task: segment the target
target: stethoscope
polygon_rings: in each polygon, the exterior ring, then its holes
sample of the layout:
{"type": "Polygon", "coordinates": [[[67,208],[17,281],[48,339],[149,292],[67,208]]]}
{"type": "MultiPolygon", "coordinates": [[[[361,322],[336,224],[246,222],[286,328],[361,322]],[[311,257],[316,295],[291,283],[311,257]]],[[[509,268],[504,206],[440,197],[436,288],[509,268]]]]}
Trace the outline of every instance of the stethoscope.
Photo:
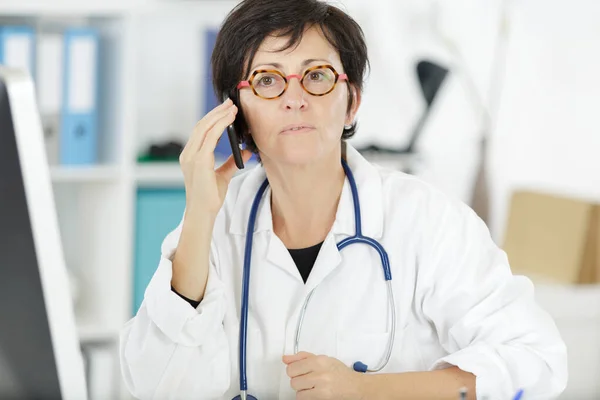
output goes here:
{"type": "MultiPolygon", "coordinates": [[[[359,361],[353,363],[353,369],[358,372],[378,372],[386,366],[390,358],[394,340],[396,323],[394,300],[391,282],[392,277],[387,253],[381,244],[373,239],[362,235],[360,207],[357,188],[353,175],[346,162],[342,159],[342,165],[350,186],[354,203],[355,235],[347,238],[337,244],[338,251],[352,244],[363,243],[372,247],[378,252],[380,256],[387,288],[387,294],[391,316],[391,332],[388,339],[387,347],[382,360],[376,368],[370,370],[367,365],[359,361]]],[[[258,400],[253,396],[247,394],[246,360],[248,317],[248,297],[253,233],[259,204],[268,185],[268,180],[264,180],[254,199],[248,221],[244,259],[241,306],[241,315],[239,331],[239,363],[240,385],[240,394],[232,400],[258,400]]],[[[316,288],[312,288],[304,303],[300,313],[296,329],[295,337],[294,352],[297,353],[301,329],[308,304],[316,288]]]]}

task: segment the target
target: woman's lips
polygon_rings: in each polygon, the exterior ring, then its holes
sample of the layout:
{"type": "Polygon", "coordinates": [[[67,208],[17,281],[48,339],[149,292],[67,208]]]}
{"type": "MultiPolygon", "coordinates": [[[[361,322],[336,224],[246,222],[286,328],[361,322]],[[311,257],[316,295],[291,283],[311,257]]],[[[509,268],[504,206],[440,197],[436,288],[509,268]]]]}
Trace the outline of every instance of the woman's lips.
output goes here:
{"type": "Polygon", "coordinates": [[[310,131],[314,130],[314,128],[308,127],[303,127],[299,129],[290,129],[282,131],[281,134],[286,135],[292,135],[306,133],[310,131]]]}

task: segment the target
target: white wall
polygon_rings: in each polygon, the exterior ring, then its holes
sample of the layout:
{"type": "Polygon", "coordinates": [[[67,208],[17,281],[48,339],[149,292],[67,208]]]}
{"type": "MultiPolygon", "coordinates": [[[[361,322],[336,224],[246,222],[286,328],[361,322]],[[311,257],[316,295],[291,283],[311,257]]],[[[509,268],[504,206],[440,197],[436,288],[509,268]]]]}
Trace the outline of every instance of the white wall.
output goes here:
{"type": "Polygon", "coordinates": [[[494,136],[493,159],[491,163],[494,201],[492,226],[497,237],[502,236],[508,203],[508,195],[512,187],[529,186],[568,195],[600,200],[600,3],[596,0],[524,0],[515,2],[510,15],[510,38],[504,92],[498,116],[498,125],[494,136]]]}
{"type": "Polygon", "coordinates": [[[489,224],[496,242],[502,243],[509,198],[512,188],[524,186],[600,200],[600,102],[600,3],[596,0],[455,0],[451,1],[413,0],[402,1],[384,0],[365,2],[358,0],[343,0],[348,10],[362,25],[368,41],[373,70],[366,88],[360,118],[362,129],[353,143],[360,145],[369,142],[394,146],[402,143],[423,106],[406,64],[414,63],[419,57],[427,56],[454,67],[438,98],[419,147],[425,158],[425,169],[418,175],[466,202],[470,202],[479,156],[477,149],[479,135],[484,126],[480,105],[482,100],[494,121],[489,164],[491,206],[489,224]],[[506,11],[506,24],[501,26],[503,6],[506,11]],[[436,11],[439,23],[436,31],[434,21],[436,11]]]}

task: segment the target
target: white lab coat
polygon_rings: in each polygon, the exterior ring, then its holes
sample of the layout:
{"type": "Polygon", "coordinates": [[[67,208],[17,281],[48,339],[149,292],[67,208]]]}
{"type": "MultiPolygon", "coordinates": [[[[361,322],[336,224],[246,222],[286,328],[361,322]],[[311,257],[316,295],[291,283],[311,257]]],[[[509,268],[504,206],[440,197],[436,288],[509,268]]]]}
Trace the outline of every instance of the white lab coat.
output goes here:
{"type": "MultiPolygon", "coordinates": [[[[534,303],[532,283],[526,277],[512,276],[505,253],[495,246],[485,225],[469,208],[414,177],[395,171],[377,169],[349,145],[346,159],[355,176],[361,205],[363,233],[381,242],[388,252],[392,272],[397,326],[392,357],[382,372],[424,371],[454,365],[475,374],[478,398],[506,400],[520,388],[526,389],[530,399],[551,399],[563,390],[567,381],[566,348],[551,318],[534,303]]],[[[273,233],[269,188],[259,208],[254,234],[249,303],[247,371],[248,391],[259,399],[293,399],[295,395],[280,356],[293,353],[294,335],[300,309],[309,291],[317,286],[304,320],[299,350],[336,357],[350,367],[357,360],[374,367],[384,352],[389,332],[386,291],[378,254],[366,245],[352,245],[339,252],[335,243],[355,233],[352,196],[346,180],[332,229],[326,237],[306,285],[282,241],[273,233]]],[[[266,176],[261,166],[232,179],[224,205],[216,220],[211,248],[209,277],[204,299],[196,310],[170,290],[172,258],[180,233],[180,226],[164,239],[160,264],[146,291],[144,301],[136,316],[124,328],[121,338],[121,364],[126,385],[136,397],[144,399],[230,399],[238,394],[238,337],[243,257],[248,216],[257,189],[266,176]]]]}

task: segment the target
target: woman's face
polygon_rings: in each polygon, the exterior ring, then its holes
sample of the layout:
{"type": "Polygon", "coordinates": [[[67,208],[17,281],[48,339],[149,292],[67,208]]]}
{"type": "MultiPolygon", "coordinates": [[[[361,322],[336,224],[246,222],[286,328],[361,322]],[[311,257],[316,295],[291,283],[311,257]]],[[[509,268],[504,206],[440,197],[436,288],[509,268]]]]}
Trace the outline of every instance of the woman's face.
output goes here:
{"type": "MultiPolygon", "coordinates": [[[[241,105],[251,134],[258,148],[263,163],[290,164],[308,164],[325,156],[334,154],[339,147],[344,125],[352,123],[361,98],[352,88],[355,97],[352,109],[347,113],[348,99],[351,92],[345,81],[339,80],[333,91],[323,96],[314,96],[304,91],[298,79],[292,77],[284,94],[277,98],[268,100],[256,96],[250,88],[242,88],[239,93],[241,105]],[[298,131],[286,130],[291,125],[307,127],[298,131]]],[[[331,64],[339,74],[345,73],[337,51],[329,43],[318,28],[313,27],[306,30],[299,44],[281,52],[275,52],[287,43],[287,37],[267,37],[260,46],[252,63],[250,71],[246,79],[257,69],[277,69],[286,76],[293,74],[303,75],[304,71],[313,66],[331,64]]]]}

